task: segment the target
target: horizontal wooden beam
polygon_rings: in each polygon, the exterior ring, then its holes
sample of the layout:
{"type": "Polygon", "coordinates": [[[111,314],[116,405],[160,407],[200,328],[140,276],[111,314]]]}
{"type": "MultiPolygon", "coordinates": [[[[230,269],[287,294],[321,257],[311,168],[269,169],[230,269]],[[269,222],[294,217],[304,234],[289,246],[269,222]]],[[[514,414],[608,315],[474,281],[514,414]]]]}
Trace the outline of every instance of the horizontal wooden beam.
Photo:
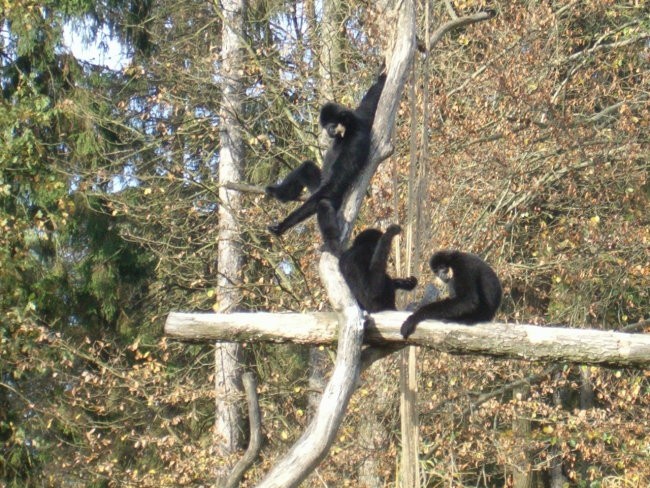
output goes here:
{"type": "MultiPolygon", "coordinates": [[[[453,354],[470,354],[537,361],[565,362],[611,366],[650,367],[650,335],[583,329],[492,322],[472,326],[434,321],[426,321],[419,324],[414,334],[405,342],[399,332],[401,324],[408,317],[408,312],[381,312],[373,315],[366,327],[364,343],[377,346],[394,345],[400,343],[418,345],[453,354]]],[[[289,342],[312,345],[336,343],[338,322],[334,313],[239,313],[225,314],[203,313],[173,313],[169,314],[165,326],[165,335],[183,341],[271,342],[289,342]]]]}

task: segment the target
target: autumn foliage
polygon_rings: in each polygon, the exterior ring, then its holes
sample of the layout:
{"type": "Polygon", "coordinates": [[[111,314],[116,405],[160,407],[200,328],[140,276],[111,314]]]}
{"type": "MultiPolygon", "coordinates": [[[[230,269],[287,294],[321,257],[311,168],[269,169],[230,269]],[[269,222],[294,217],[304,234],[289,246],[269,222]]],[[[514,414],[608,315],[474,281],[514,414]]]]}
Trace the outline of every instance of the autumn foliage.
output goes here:
{"type": "MultiPolygon", "coordinates": [[[[214,368],[210,345],[171,344],[161,337],[163,319],[170,310],[208,311],[218,307],[216,250],[219,82],[220,15],[213,2],[163,0],[137,10],[119,2],[60,2],[45,9],[25,1],[5,3],[0,65],[2,85],[0,167],[0,486],[207,486],[224,459],[213,456],[214,368]],[[63,26],[72,19],[84,19],[115,34],[131,56],[123,68],[113,69],[81,61],[61,47],[63,26]]],[[[423,42],[443,21],[489,8],[496,14],[488,20],[448,32],[428,53],[418,52],[398,116],[393,154],[376,172],[355,229],[399,223],[405,229],[394,258],[395,275],[417,275],[423,285],[433,279],[425,263],[435,248],[456,248],[482,255],[496,270],[505,288],[498,320],[621,330],[648,317],[650,298],[649,140],[650,128],[650,9],[645,2],[587,2],[459,1],[418,3],[418,39],[423,42]]],[[[541,364],[452,356],[422,349],[418,354],[422,486],[550,486],[551,480],[575,487],[641,487],[650,485],[650,381],[647,371],[606,369],[568,364],[541,364]]],[[[246,31],[245,105],[240,117],[246,140],[244,211],[240,214],[244,255],[241,307],[249,311],[320,310],[329,307],[315,268],[320,243],[314,222],[306,222],[279,240],[268,235],[265,224],[286,214],[288,207],[269,201],[259,190],[307,158],[320,159],[317,118],[324,82],[333,84],[337,102],[354,105],[374,77],[387,47],[382,21],[369,1],[340,4],[340,64],[335,81],[323,80],[319,64],[319,11],[312,2],[251,2],[246,31]]],[[[399,448],[399,382],[395,358],[387,358],[365,373],[330,455],[304,486],[394,486],[399,448]]],[[[303,347],[245,344],[248,362],[258,375],[265,443],[261,457],[241,486],[252,486],[304,429],[309,418],[308,353],[303,347]]],[[[402,305],[423,294],[420,286],[402,305]]]]}

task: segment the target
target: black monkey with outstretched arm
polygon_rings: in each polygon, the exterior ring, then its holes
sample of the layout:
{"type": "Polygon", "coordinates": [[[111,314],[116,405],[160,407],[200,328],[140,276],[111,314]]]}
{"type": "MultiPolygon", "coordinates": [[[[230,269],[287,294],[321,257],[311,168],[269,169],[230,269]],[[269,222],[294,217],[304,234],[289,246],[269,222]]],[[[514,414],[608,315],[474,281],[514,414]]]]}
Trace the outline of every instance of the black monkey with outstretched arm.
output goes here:
{"type": "MultiPolygon", "coordinates": [[[[340,209],[345,195],[355,182],[368,163],[371,141],[371,131],[377,106],[386,80],[386,74],[381,74],[363,98],[356,110],[351,110],[331,102],[324,105],[320,112],[320,124],[332,140],[324,158],[323,171],[319,186],[302,205],[288,215],[283,221],[269,226],[269,230],[278,236],[317,212],[321,201],[328,200],[336,212],[340,209]]],[[[314,186],[316,180],[313,162],[307,161],[289,175],[282,183],[267,187],[267,193],[284,201],[296,199],[304,187],[314,186]]]]}
{"type": "Polygon", "coordinates": [[[434,319],[471,325],[480,322],[484,322],[492,320],[501,302],[502,294],[502,288],[498,277],[489,265],[479,257],[473,254],[450,250],[444,250],[436,253],[432,256],[429,263],[432,271],[451,286],[451,297],[424,305],[415,311],[401,326],[401,334],[405,338],[412,334],[419,322],[429,319],[434,319]],[[449,279],[449,269],[452,275],[449,279]]]}

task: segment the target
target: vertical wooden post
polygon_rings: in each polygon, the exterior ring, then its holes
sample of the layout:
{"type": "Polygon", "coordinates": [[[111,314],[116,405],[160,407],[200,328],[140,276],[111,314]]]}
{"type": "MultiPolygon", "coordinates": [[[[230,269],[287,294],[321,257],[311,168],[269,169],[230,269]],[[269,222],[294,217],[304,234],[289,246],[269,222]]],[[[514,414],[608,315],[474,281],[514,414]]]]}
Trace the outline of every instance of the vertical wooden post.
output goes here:
{"type": "Polygon", "coordinates": [[[402,449],[401,462],[401,488],[420,488],[418,445],[419,441],[417,407],[417,386],[416,347],[411,346],[402,350],[400,354],[401,359],[400,378],[401,402],[402,449]]]}

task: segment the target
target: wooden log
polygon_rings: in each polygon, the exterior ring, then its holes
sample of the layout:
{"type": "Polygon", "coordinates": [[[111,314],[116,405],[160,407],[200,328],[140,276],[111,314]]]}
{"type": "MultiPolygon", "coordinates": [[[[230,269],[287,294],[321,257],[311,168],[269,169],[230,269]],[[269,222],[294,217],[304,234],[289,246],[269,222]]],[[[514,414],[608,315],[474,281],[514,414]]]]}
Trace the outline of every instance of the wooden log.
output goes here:
{"type": "MultiPolygon", "coordinates": [[[[401,342],[431,348],[453,354],[469,354],[535,361],[555,361],[608,366],[623,366],[650,367],[650,335],[583,329],[491,322],[472,326],[434,321],[425,321],[419,324],[414,334],[405,342],[399,333],[399,329],[409,312],[383,312],[372,315],[372,320],[366,325],[364,343],[377,346],[394,345],[401,342]]],[[[165,326],[165,334],[169,337],[185,341],[195,341],[290,342],[313,345],[336,343],[339,325],[335,313],[242,313],[224,314],[202,313],[170,313],[165,326]]]]}

